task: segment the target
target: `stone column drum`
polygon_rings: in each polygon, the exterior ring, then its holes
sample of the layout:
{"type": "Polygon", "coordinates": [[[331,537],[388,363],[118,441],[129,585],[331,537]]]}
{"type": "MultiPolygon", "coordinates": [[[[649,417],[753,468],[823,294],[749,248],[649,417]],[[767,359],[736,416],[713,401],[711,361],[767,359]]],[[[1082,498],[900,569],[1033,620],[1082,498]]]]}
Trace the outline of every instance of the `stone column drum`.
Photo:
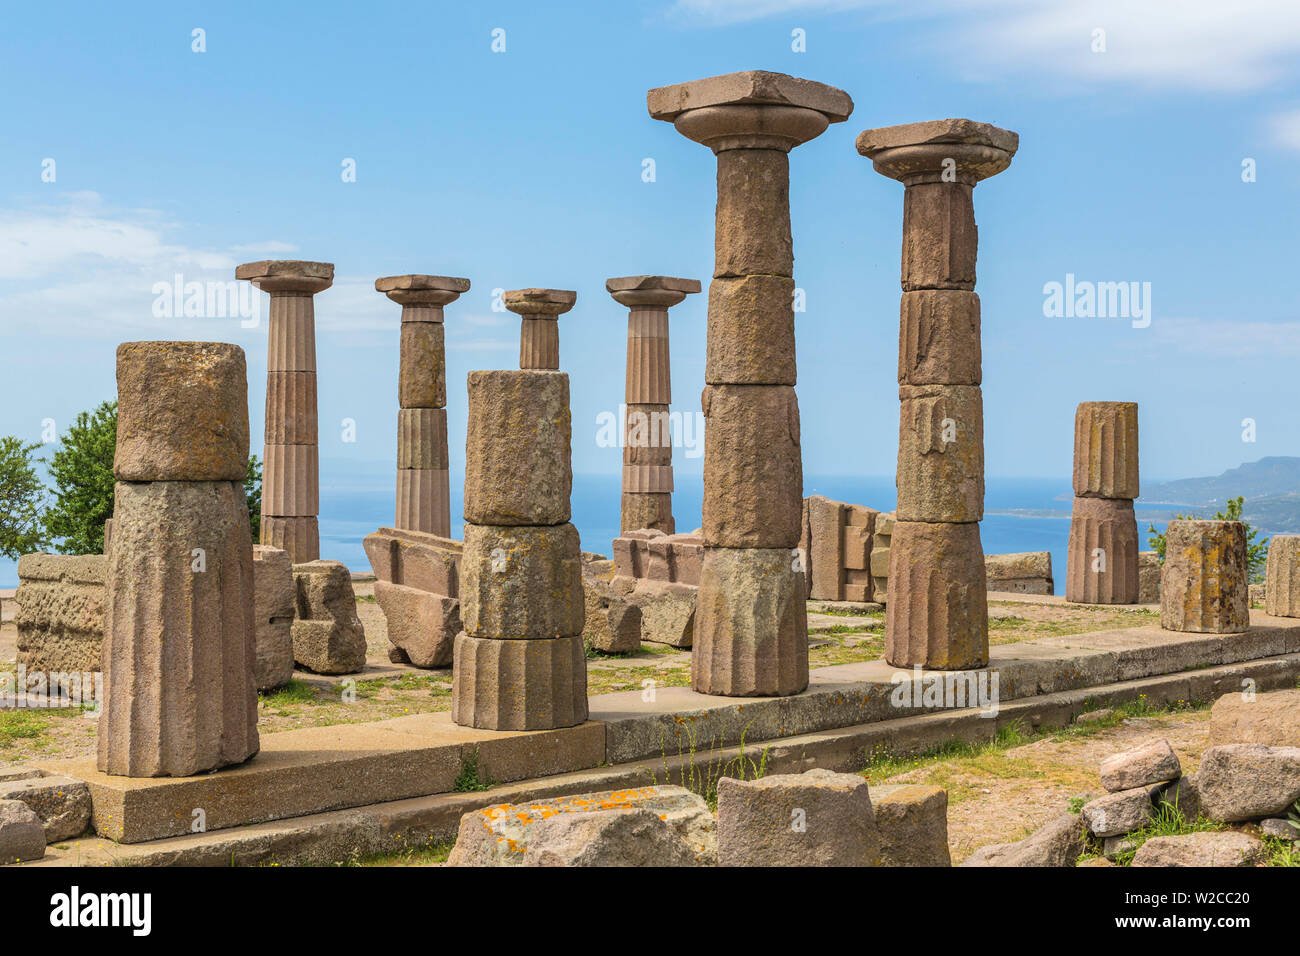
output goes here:
{"type": "Polygon", "coordinates": [[[577,292],[568,290],[531,288],[504,292],[504,303],[507,309],[521,316],[520,369],[559,370],[558,317],[572,309],[576,301],[577,292]]]}
{"type": "Polygon", "coordinates": [[[587,720],[585,648],[581,637],[585,616],[579,535],[570,522],[571,466],[571,417],[567,374],[542,370],[470,371],[464,507],[465,525],[459,588],[463,629],[454,643],[452,717],[460,725],[496,730],[533,730],[572,726],[587,720]]]}
{"type": "Polygon", "coordinates": [[[1161,627],[1173,631],[1207,633],[1240,633],[1249,629],[1249,591],[1245,525],[1239,521],[1179,519],[1169,522],[1166,529],[1166,551],[1161,580],[1161,627]]]}
{"type": "Polygon", "coordinates": [[[117,349],[118,419],[114,471],[116,479],[113,542],[108,556],[103,661],[106,700],[98,729],[98,769],[104,773],[134,777],[188,776],[243,762],[258,752],[253,563],[253,547],[243,487],[249,439],[245,356],[237,345],[192,342],[132,342],[117,349]]]}
{"type": "Polygon", "coordinates": [[[702,288],[698,280],[658,276],[633,276],[607,279],[606,288],[617,302],[629,307],[625,395],[624,448],[620,526],[620,534],[639,529],[656,529],[670,535],[676,532],[670,503],[673,486],[671,432],[669,426],[671,391],[668,309],[702,288]]]}
{"type": "Polygon", "coordinates": [[[1130,402],[1085,402],[1078,405],[1075,419],[1073,485],[1075,494],[1067,555],[1066,601],[1096,604],[1132,604],[1139,600],[1139,543],[1133,501],[1139,496],[1138,405],[1130,402]]]}
{"type": "Polygon", "coordinates": [[[251,281],[256,287],[270,294],[266,406],[260,543],[285,549],[295,564],[319,559],[319,464],[315,344],[314,295],[332,285],[334,266],[330,263],[284,260],[246,263],[236,268],[236,279],[251,281]]]}
{"type": "Polygon", "coordinates": [[[789,219],[789,151],[851,115],[853,103],[844,91],[812,81],[761,71],[746,71],[650,90],[646,100],[651,117],[673,123],[680,134],[709,147],[716,155],[715,270],[709,293],[705,390],[701,398],[706,427],[703,516],[704,555],[701,570],[692,658],[693,688],[700,693],[734,696],[774,696],[798,693],[808,686],[806,583],[798,551],[802,512],[802,478],[793,309],[793,247],[789,219]]]}
{"type": "Polygon", "coordinates": [[[1272,535],[1269,540],[1265,576],[1265,611],[1270,615],[1288,617],[1300,617],[1300,535],[1272,535]]]}
{"type": "Polygon", "coordinates": [[[420,531],[450,537],[449,466],[447,439],[445,348],[443,307],[471,288],[469,279],[428,275],[405,275],[376,279],[375,288],[402,306],[400,347],[397,470],[395,528],[420,531]]]}
{"type": "Polygon", "coordinates": [[[857,152],[871,159],[876,171],[905,184],[902,251],[899,354],[900,439],[897,466],[898,505],[889,563],[885,657],[893,666],[957,669],[984,667],[988,662],[986,575],[978,524],[983,516],[984,479],[980,302],[975,292],[977,236],[972,200],[975,184],[1008,168],[1019,144],[1016,133],[961,118],[865,130],[857,137],[857,152]]]}

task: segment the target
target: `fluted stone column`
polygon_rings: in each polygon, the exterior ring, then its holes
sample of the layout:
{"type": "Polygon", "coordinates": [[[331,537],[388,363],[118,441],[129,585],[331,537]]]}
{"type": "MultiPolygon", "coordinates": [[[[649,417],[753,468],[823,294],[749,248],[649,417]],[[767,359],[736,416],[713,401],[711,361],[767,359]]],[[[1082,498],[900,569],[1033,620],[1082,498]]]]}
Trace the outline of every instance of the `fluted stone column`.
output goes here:
{"type": "Polygon", "coordinates": [[[980,302],[975,292],[977,233],[971,198],[975,184],[1008,168],[1018,146],[1018,134],[968,120],[954,119],[867,130],[858,136],[857,150],[872,161],[876,171],[905,184],[901,280],[899,372],[900,433],[897,469],[898,505],[890,552],[885,657],[893,666],[959,670],[988,664],[986,576],[978,524],[983,515],[984,481],[980,302]]]}
{"type": "Polygon", "coordinates": [[[629,307],[625,399],[624,446],[620,526],[620,534],[639,529],[656,529],[670,535],[676,532],[671,506],[673,486],[671,430],[669,424],[671,386],[668,309],[702,288],[698,280],[660,276],[633,276],[607,279],[606,288],[617,302],[629,307]]]}
{"type": "Polygon", "coordinates": [[[447,442],[445,349],[443,307],[471,288],[469,279],[427,275],[406,275],[376,279],[375,288],[402,306],[400,350],[397,470],[395,528],[423,531],[449,538],[450,534],[449,464],[447,442]]]}
{"type": "Polygon", "coordinates": [[[800,693],[808,684],[806,585],[798,551],[802,514],[802,475],[794,345],[793,254],[789,210],[789,151],[851,115],[853,104],[846,92],[819,83],[775,73],[748,71],[650,90],[646,101],[652,118],[672,122],[680,133],[711,148],[717,157],[717,198],[715,228],[715,271],[709,294],[705,391],[701,397],[706,426],[703,517],[704,544],[692,656],[693,686],[698,692],[731,696],[773,696],[800,693]]]}
{"type": "Polygon", "coordinates": [[[1270,615],[1288,617],[1300,617],[1300,535],[1272,535],[1269,539],[1265,577],[1265,611],[1270,615]]]}
{"type": "Polygon", "coordinates": [[[1166,529],[1166,549],[1161,580],[1161,627],[1173,631],[1207,633],[1240,633],[1249,629],[1249,584],[1245,525],[1239,521],[1178,519],[1169,522],[1166,529]]]}
{"type": "Polygon", "coordinates": [[[1073,486],[1075,494],[1067,555],[1066,601],[1095,604],[1132,604],[1139,600],[1139,542],[1133,502],[1139,495],[1138,404],[1121,402],[1087,402],[1078,404],[1075,420],[1073,486]]]}
{"type": "Polygon", "coordinates": [[[504,303],[507,309],[521,316],[520,369],[559,370],[559,350],[558,317],[572,309],[576,301],[576,291],[531,288],[504,292],[504,303]]]}
{"type": "Polygon", "coordinates": [[[531,730],[572,726],[587,720],[585,648],[582,639],[585,605],[578,531],[570,524],[571,464],[571,419],[568,375],[557,371],[537,370],[470,371],[464,507],[465,525],[459,587],[464,631],[455,638],[453,668],[452,717],[460,725],[493,730],[531,730]]]}
{"type": "Polygon", "coordinates": [[[131,342],[117,349],[118,417],[114,470],[116,480],[112,543],[107,556],[105,621],[102,659],[107,699],[98,726],[98,768],[104,773],[134,777],[188,776],[243,762],[258,752],[253,550],[243,486],[249,443],[246,363],[242,349],[230,344],[186,342],[131,342]]]}
{"type": "Polygon", "coordinates": [[[295,564],[319,559],[319,463],[315,345],[314,295],[332,285],[334,266],[330,263],[284,260],[246,263],[236,268],[236,279],[251,281],[256,287],[270,294],[267,383],[260,543],[285,549],[295,564]]]}

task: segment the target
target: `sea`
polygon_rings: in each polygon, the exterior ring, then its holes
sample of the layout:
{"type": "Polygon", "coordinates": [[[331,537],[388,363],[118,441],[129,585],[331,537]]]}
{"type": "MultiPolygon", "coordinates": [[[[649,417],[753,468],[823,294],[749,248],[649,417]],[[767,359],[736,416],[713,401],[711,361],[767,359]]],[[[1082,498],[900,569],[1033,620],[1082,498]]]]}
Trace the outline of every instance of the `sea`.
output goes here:
{"type": "MultiPolygon", "coordinates": [[[[985,516],[981,524],[981,539],[985,554],[1050,551],[1055,578],[1063,582],[1072,493],[1068,476],[1063,480],[1034,478],[986,478],[985,516]]],[[[320,533],[322,557],[341,561],[354,571],[370,571],[361,540],[379,527],[392,525],[395,477],[390,467],[356,472],[321,489],[320,533]]],[[[572,521],[579,531],[583,550],[610,555],[612,539],[618,535],[620,484],[619,474],[575,474],[572,498],[572,521]]],[[[893,476],[818,476],[805,474],[804,492],[886,511],[895,509],[896,493],[893,476]]],[[[676,474],[673,507],[678,531],[689,531],[701,525],[702,481],[700,474],[676,474]]],[[[1139,545],[1146,550],[1149,522],[1162,531],[1169,511],[1144,512],[1138,501],[1139,545]]],[[[17,587],[16,562],[0,559],[0,589],[17,587]]],[[[461,514],[463,475],[451,474],[451,514],[461,514]]],[[[461,537],[458,527],[453,525],[453,536],[461,537]]]]}

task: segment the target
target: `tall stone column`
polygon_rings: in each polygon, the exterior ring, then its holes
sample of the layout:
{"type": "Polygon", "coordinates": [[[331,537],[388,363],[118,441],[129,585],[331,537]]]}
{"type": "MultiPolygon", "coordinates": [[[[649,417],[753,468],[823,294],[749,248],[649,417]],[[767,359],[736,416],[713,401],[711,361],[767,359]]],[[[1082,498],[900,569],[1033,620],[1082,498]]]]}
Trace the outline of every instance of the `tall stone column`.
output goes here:
{"type": "Polygon", "coordinates": [[[752,70],[650,90],[646,102],[652,118],[672,122],[680,133],[711,148],[717,156],[715,271],[709,294],[706,375],[702,404],[706,426],[703,517],[704,544],[693,646],[693,686],[698,692],[731,696],[779,696],[801,692],[808,684],[806,587],[797,549],[801,533],[802,479],[793,315],[793,254],[789,210],[789,151],[851,115],[852,101],[843,90],[781,74],[752,70]]]}
{"type": "Polygon", "coordinates": [[[671,535],[676,531],[670,502],[673,485],[671,431],[669,425],[671,386],[668,309],[702,288],[698,280],[658,276],[635,276],[607,279],[606,288],[617,302],[629,307],[625,396],[625,409],[620,534],[639,529],[655,529],[671,535]]]}
{"type": "Polygon", "coordinates": [[[470,371],[468,379],[464,545],[460,565],[460,601],[464,628],[454,643],[452,717],[460,725],[493,730],[531,730],[572,726],[587,720],[585,647],[582,640],[585,606],[578,532],[570,522],[571,468],[571,419],[568,375],[546,370],[470,371]]]}
{"type": "Polygon", "coordinates": [[[319,559],[319,464],[315,343],[314,295],[332,285],[334,266],[330,263],[282,260],[246,263],[236,268],[236,279],[251,281],[256,287],[270,294],[267,379],[260,543],[285,549],[295,564],[319,559]]]}
{"type": "Polygon", "coordinates": [[[857,139],[857,151],[872,160],[876,171],[905,184],[901,280],[899,372],[900,431],[897,467],[898,505],[890,552],[885,657],[892,666],[955,669],[984,667],[988,662],[986,576],[978,524],[983,515],[984,477],[979,296],[975,295],[977,238],[972,199],[975,184],[1008,168],[1018,146],[1018,134],[969,120],[953,119],[866,130],[857,139]]]}
{"type": "Polygon", "coordinates": [[[520,369],[559,370],[559,350],[558,317],[572,309],[576,301],[577,291],[530,288],[504,292],[504,301],[506,308],[522,317],[521,332],[520,369]]]}
{"type": "Polygon", "coordinates": [[[243,486],[249,443],[245,355],[237,345],[193,342],[131,342],[117,349],[118,410],[114,528],[107,560],[105,621],[102,659],[107,699],[98,726],[98,768],[104,773],[134,777],[188,776],[243,762],[258,752],[253,550],[243,486]]]}
{"type": "Polygon", "coordinates": [[[1078,404],[1075,421],[1073,477],[1074,499],[1067,555],[1066,601],[1095,604],[1135,604],[1139,596],[1139,541],[1133,501],[1139,496],[1138,409],[1136,402],[1087,402],[1078,404]]]}
{"type": "Polygon", "coordinates": [[[426,275],[406,275],[376,279],[375,288],[402,306],[400,349],[397,469],[395,528],[428,532],[444,537],[450,537],[449,469],[447,434],[445,351],[443,307],[471,288],[469,279],[426,275]]]}

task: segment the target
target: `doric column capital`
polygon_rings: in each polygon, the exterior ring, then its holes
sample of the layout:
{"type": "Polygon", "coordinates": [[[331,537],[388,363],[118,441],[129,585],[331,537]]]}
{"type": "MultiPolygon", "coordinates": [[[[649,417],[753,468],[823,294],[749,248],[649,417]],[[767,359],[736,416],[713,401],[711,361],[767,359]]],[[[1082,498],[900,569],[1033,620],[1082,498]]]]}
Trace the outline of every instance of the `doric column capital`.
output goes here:
{"type": "Polygon", "coordinates": [[[853,102],[845,91],[816,82],[768,71],[744,71],[649,90],[646,103],[652,118],[672,122],[681,134],[710,147],[715,153],[731,149],[777,149],[785,152],[821,134],[829,123],[844,121],[852,113],[853,102]]]}
{"type": "Polygon", "coordinates": [[[526,318],[555,318],[573,308],[577,295],[576,291],[539,288],[518,289],[504,292],[504,303],[507,309],[526,318]]]}
{"type": "Polygon", "coordinates": [[[609,278],[606,283],[607,290],[615,300],[631,309],[666,309],[683,301],[687,295],[700,292],[702,287],[699,280],[649,275],[609,278]]]}
{"type": "Polygon", "coordinates": [[[931,182],[958,182],[971,186],[1006,169],[1018,149],[1018,137],[1016,133],[987,124],[964,119],[948,119],[864,130],[856,140],[857,152],[871,159],[877,172],[910,185],[931,182]]]}
{"type": "Polygon", "coordinates": [[[239,265],[236,269],[236,279],[250,281],[258,288],[269,293],[299,293],[314,294],[329,288],[332,284],[334,273],[334,264],[330,263],[295,260],[263,260],[239,265]]]}
{"type": "Polygon", "coordinates": [[[452,302],[471,287],[470,280],[464,278],[418,274],[378,278],[374,288],[402,306],[443,306],[452,302]]]}

